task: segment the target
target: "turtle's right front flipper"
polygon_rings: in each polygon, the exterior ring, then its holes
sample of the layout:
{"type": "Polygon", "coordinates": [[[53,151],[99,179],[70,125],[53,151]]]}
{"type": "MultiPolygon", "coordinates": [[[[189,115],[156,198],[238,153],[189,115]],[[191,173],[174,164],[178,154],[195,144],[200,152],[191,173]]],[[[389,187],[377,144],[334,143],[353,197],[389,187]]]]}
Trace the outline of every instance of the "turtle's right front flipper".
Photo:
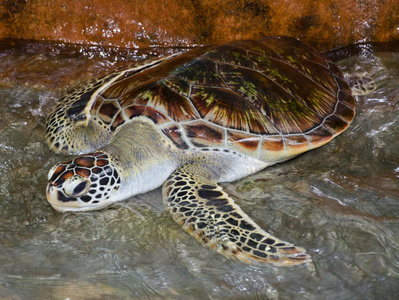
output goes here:
{"type": "Polygon", "coordinates": [[[230,258],[235,258],[245,262],[262,262],[277,265],[292,265],[310,262],[311,258],[304,249],[280,240],[264,231],[243,212],[226,193],[222,191],[222,188],[208,178],[199,165],[186,165],[174,172],[163,185],[163,196],[165,204],[173,219],[200,242],[230,258]]]}

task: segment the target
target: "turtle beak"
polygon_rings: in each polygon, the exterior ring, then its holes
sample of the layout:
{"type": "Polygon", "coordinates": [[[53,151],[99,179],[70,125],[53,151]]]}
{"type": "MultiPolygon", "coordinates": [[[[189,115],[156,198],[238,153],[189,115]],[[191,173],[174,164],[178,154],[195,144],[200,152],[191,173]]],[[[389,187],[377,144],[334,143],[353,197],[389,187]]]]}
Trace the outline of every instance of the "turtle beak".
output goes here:
{"type": "Polygon", "coordinates": [[[57,208],[56,202],[58,202],[56,197],[57,193],[55,188],[52,183],[47,184],[46,195],[47,200],[51,205],[54,209],[60,212],[62,211],[57,208]]]}
{"type": "Polygon", "coordinates": [[[57,187],[50,182],[47,186],[46,192],[46,196],[47,200],[55,210],[59,212],[63,212],[75,210],[75,206],[76,208],[80,207],[79,203],[76,198],[66,197],[63,192],[58,190],[57,187]]]}

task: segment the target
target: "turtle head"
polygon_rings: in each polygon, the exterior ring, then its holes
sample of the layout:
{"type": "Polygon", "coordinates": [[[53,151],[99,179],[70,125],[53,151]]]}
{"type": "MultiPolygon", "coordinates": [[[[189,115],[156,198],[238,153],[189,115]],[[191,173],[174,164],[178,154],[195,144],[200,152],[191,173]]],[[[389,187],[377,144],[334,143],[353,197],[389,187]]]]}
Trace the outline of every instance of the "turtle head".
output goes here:
{"type": "Polygon", "coordinates": [[[101,152],[97,152],[78,157],[68,162],[58,164],[51,168],[48,175],[47,198],[53,208],[60,212],[69,211],[83,211],[100,209],[116,201],[118,197],[116,195],[120,187],[121,181],[119,173],[109,159],[107,154],[101,152]]]}

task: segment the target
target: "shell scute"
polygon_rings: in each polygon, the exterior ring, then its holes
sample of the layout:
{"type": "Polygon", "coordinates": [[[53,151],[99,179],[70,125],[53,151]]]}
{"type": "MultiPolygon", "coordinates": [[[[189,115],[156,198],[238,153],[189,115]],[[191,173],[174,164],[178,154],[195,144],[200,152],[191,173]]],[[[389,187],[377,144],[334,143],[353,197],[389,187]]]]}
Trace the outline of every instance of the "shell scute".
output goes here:
{"type": "Polygon", "coordinates": [[[287,37],[281,36],[283,37],[268,37],[262,40],[261,41],[264,47],[273,50],[280,58],[280,59],[288,62],[293,65],[299,70],[304,70],[302,62],[306,60],[310,60],[315,62],[321,65],[328,66],[326,59],[317,51],[311,47],[304,44],[295,38],[287,37]]]}
{"type": "Polygon", "coordinates": [[[254,69],[256,66],[254,61],[248,56],[248,52],[244,49],[236,46],[232,45],[223,45],[217,48],[217,50],[212,50],[205,54],[206,57],[216,61],[219,63],[225,63],[248,68],[254,69]]]}
{"type": "MultiPolygon", "coordinates": [[[[278,51],[277,51],[270,46],[267,42],[265,44],[264,40],[260,40],[258,41],[241,41],[234,43],[235,46],[246,49],[249,58],[256,63],[272,58],[277,59],[281,59],[281,56],[278,51]]],[[[275,40],[272,42],[275,43],[279,41],[275,40]]]]}
{"type": "Polygon", "coordinates": [[[315,148],[323,145],[330,141],[333,135],[333,133],[323,126],[318,127],[305,135],[309,141],[311,148],[315,148]]]}
{"type": "Polygon", "coordinates": [[[282,155],[285,148],[284,141],[282,136],[264,136],[262,137],[261,146],[259,152],[259,159],[263,161],[269,162],[278,161],[282,155]]]}
{"type": "Polygon", "coordinates": [[[124,109],[124,113],[128,119],[132,119],[135,117],[143,116],[147,117],[152,120],[155,124],[162,124],[170,121],[171,119],[157,110],[145,105],[133,105],[129,106],[124,109]]]}
{"type": "Polygon", "coordinates": [[[94,157],[84,156],[83,157],[79,157],[74,160],[74,163],[78,165],[86,168],[90,168],[94,166],[95,164],[95,159],[94,157]]]}
{"type": "Polygon", "coordinates": [[[341,78],[337,77],[335,77],[335,79],[337,83],[339,90],[345,92],[350,95],[351,95],[351,89],[349,85],[346,81],[341,78]]]}
{"type": "Polygon", "coordinates": [[[352,107],[348,107],[347,105],[340,101],[341,102],[338,102],[335,114],[340,116],[340,117],[348,123],[352,121],[355,115],[355,112],[352,107]]]}
{"type": "Polygon", "coordinates": [[[290,157],[306,151],[310,149],[310,145],[308,139],[303,135],[292,135],[284,137],[285,150],[286,148],[288,152],[284,154],[285,156],[290,157]]]}
{"type": "Polygon", "coordinates": [[[350,94],[341,90],[340,92],[339,90],[338,96],[339,102],[344,104],[353,111],[353,115],[354,117],[355,107],[356,103],[354,97],[350,94]]]}
{"type": "Polygon", "coordinates": [[[185,97],[189,97],[191,88],[191,86],[188,82],[184,80],[174,76],[170,76],[170,77],[163,79],[162,82],[164,85],[168,87],[173,91],[185,97]]]}
{"type": "Polygon", "coordinates": [[[334,74],[336,78],[342,78],[344,77],[341,70],[340,70],[338,66],[333,63],[329,61],[328,62],[328,68],[332,73],[333,74],[334,74]]]}
{"type": "Polygon", "coordinates": [[[87,178],[89,177],[91,173],[89,169],[80,168],[76,168],[75,171],[75,173],[83,177],[87,178]]]}
{"type": "Polygon", "coordinates": [[[106,124],[110,124],[113,120],[114,116],[120,111],[120,108],[117,102],[115,101],[105,101],[107,102],[103,102],[103,103],[100,107],[97,114],[99,118],[105,122],[106,124]]]}
{"type": "Polygon", "coordinates": [[[183,127],[186,133],[187,137],[195,147],[212,147],[225,146],[225,134],[224,130],[218,127],[209,125],[208,123],[201,121],[197,121],[189,124],[184,124],[183,127]]]}
{"type": "Polygon", "coordinates": [[[236,131],[228,130],[227,133],[227,145],[230,149],[238,151],[242,153],[254,153],[257,151],[261,137],[258,135],[250,134],[236,131]]]}
{"type": "Polygon", "coordinates": [[[195,59],[190,63],[177,68],[176,70],[171,73],[171,75],[179,78],[187,82],[192,85],[208,86],[223,87],[227,87],[222,77],[218,73],[215,61],[203,57],[195,59]]]}
{"type": "Polygon", "coordinates": [[[126,122],[125,117],[124,119],[123,114],[121,110],[116,116],[113,121],[111,125],[111,131],[115,131],[116,129],[117,128],[122,125],[126,122]]]}
{"type": "Polygon", "coordinates": [[[257,109],[247,101],[229,89],[221,89],[206,87],[194,87],[191,96],[192,102],[203,119],[212,123],[228,128],[257,133],[269,133],[268,129],[265,125],[267,121],[266,117],[257,109]]]}
{"type": "Polygon", "coordinates": [[[135,102],[136,104],[150,107],[169,117],[178,122],[191,120],[200,118],[198,114],[191,103],[189,99],[177,93],[171,89],[161,82],[157,82],[152,84],[148,87],[140,92],[135,96],[135,102]]]}
{"type": "Polygon", "coordinates": [[[182,135],[182,130],[179,125],[174,124],[174,125],[166,127],[162,129],[162,133],[168,138],[172,141],[175,146],[181,149],[188,149],[189,147],[182,135]]]}
{"type": "Polygon", "coordinates": [[[327,129],[335,134],[337,134],[340,132],[344,131],[349,125],[349,123],[348,123],[341,118],[335,115],[332,115],[325,120],[324,125],[327,129]]]}

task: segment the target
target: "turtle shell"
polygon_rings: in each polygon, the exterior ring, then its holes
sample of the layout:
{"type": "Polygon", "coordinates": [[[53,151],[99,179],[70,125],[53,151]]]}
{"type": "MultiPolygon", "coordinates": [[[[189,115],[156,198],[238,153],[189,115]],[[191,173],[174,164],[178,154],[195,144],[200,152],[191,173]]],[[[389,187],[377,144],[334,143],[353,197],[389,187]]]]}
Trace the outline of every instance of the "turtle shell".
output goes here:
{"type": "Polygon", "coordinates": [[[284,160],[305,151],[322,145],[346,129],[354,117],[355,102],[349,86],[337,66],[312,48],[307,46],[295,39],[287,37],[271,37],[257,41],[240,41],[222,45],[202,47],[176,56],[117,72],[93,84],[91,88],[81,91],[71,109],[75,109],[75,115],[85,114],[85,118],[99,122],[112,132],[138,117],[147,117],[180,149],[200,148],[237,151],[264,161],[274,162],[284,160]]]}

